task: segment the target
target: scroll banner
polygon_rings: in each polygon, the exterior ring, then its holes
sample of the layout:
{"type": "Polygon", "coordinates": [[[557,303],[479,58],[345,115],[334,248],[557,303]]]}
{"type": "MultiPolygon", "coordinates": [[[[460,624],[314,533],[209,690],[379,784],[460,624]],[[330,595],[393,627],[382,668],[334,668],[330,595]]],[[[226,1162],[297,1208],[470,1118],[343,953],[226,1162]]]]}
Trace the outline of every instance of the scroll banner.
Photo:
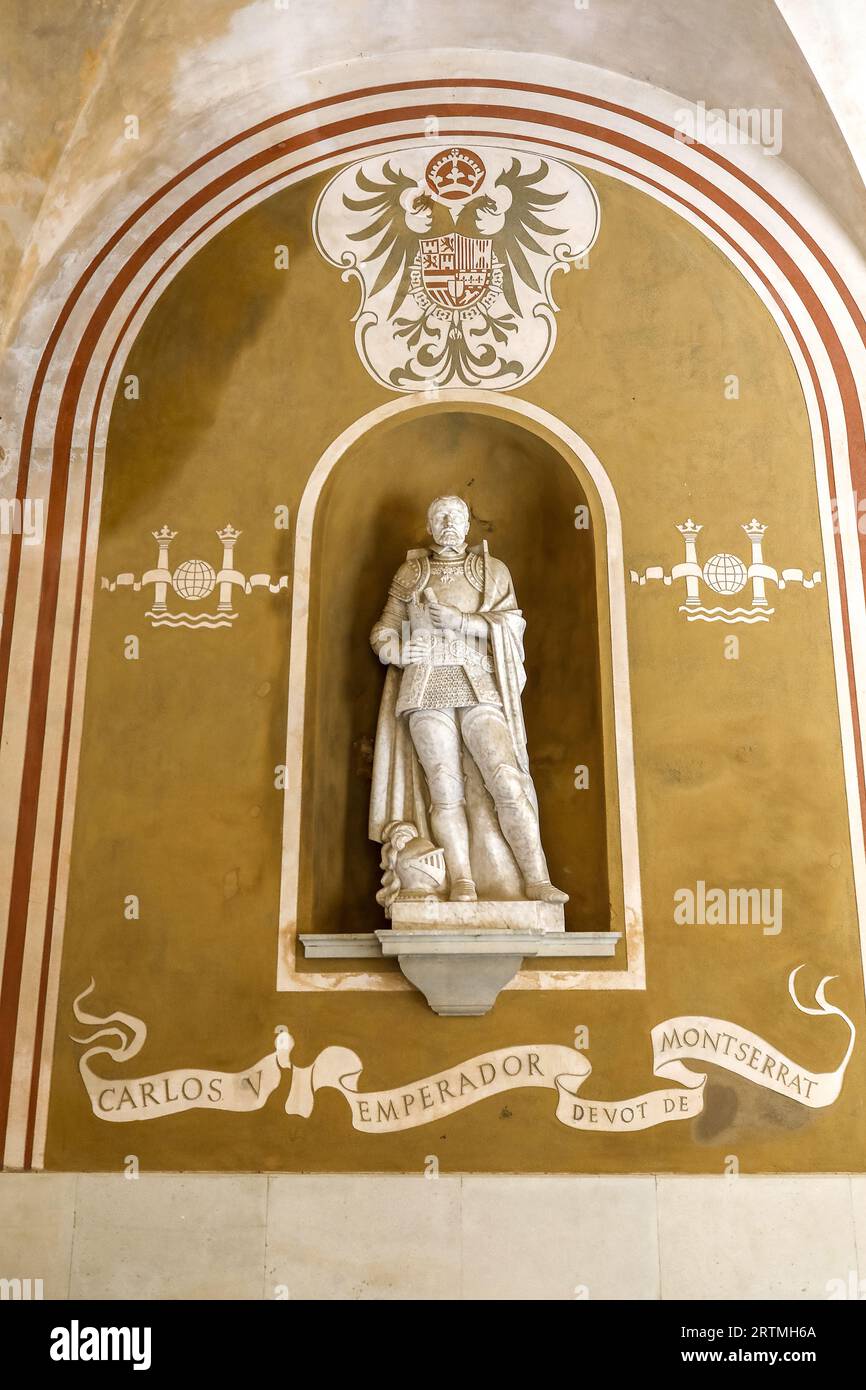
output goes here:
{"type": "Polygon", "coordinates": [[[73,1011],[78,1022],[96,1025],[123,1025],[131,1031],[129,1035],[119,1026],[102,1026],[86,1039],[72,1038],[74,1042],[88,1046],[79,1060],[79,1069],[96,1117],[111,1122],[123,1122],[168,1116],[199,1108],[244,1112],[261,1109],[279,1083],[282,1067],[287,1065],[292,1041],[288,1034],[279,1034],[275,1049],[251,1067],[237,1073],[197,1069],[178,1069],[133,1079],[108,1080],[97,1075],[89,1064],[94,1057],[107,1057],[116,1062],[128,1062],[140,1052],[146,1039],[147,1031],[144,1021],[119,1011],[100,1019],[80,1009],[80,1002],[95,988],[94,980],[74,1001],[73,1011]],[[110,1037],[118,1039],[114,1046],[96,1040],[110,1037]]]}
{"type": "Polygon", "coordinates": [[[358,1090],[363,1063],[354,1051],[338,1046],[326,1047],[309,1067],[291,1067],[292,1036],[279,1032],[274,1050],[251,1067],[238,1073],[183,1068],[142,1078],[109,1080],[96,1074],[89,1064],[97,1055],[126,1063],[140,1052],[147,1034],[142,1021],[120,1012],[101,1019],[81,1012],[80,1002],[93,988],[93,983],[73,1004],[77,1021],[98,1025],[101,1031],[77,1042],[88,1046],[78,1065],[96,1117],[112,1122],[144,1120],[194,1109],[249,1111],[260,1109],[278,1086],[282,1070],[291,1070],[291,1088],[285,1107],[287,1114],[307,1119],[313,1110],[317,1091],[327,1087],[338,1091],[349,1105],[354,1129],[371,1134],[395,1133],[440,1120],[489,1097],[526,1087],[553,1090],[557,1095],[556,1118],[567,1127],[588,1132],[626,1133],[701,1114],[707,1075],[685,1063],[712,1064],[810,1108],[829,1107],[839,1095],[857,1034],[853,1022],[843,1011],[826,1000],[825,987],[833,977],[823,978],[816,992],[816,1008],[800,1004],[793,985],[799,967],[788,978],[789,993],[797,1009],[804,1014],[841,1017],[850,1031],[844,1057],[833,1071],[819,1074],[801,1066],[753,1032],[727,1021],[691,1014],[666,1020],[652,1028],[653,1074],[670,1085],[623,1100],[596,1100],[579,1094],[592,1069],[588,1058],[573,1048],[557,1044],[523,1044],[488,1052],[419,1080],[388,1090],[364,1092],[358,1090]],[[110,1037],[118,1040],[114,1046],[96,1040],[110,1037]]]}
{"type": "MultiPolygon", "coordinates": [[[[801,568],[786,568],[779,572],[773,567],[763,564],[752,564],[747,567],[747,582],[755,577],[764,578],[777,584],[780,589],[784,589],[788,583],[801,583],[805,589],[812,589],[821,583],[822,577],[821,571],[814,571],[809,578],[801,568]]],[[[648,566],[642,575],[638,571],[630,570],[630,581],[643,587],[650,581],[662,581],[664,585],[670,587],[676,579],[691,577],[702,580],[704,575],[703,567],[697,562],[686,561],[673,566],[669,574],[665,572],[663,566],[648,566]]]]}

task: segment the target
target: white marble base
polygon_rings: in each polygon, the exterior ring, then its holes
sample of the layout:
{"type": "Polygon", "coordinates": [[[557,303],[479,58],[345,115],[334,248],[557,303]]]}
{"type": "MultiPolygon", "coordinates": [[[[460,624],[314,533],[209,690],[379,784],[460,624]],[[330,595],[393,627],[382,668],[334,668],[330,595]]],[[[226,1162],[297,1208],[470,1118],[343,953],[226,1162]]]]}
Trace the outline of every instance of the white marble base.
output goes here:
{"type": "Polygon", "coordinates": [[[384,956],[396,957],[404,976],[423,993],[431,1008],[442,1016],[480,1016],[490,1011],[500,991],[520,971],[525,957],[533,957],[551,935],[558,940],[565,936],[563,905],[525,901],[479,902],[399,901],[392,904],[392,928],[376,932],[384,956]]]}
{"type": "Polygon", "coordinates": [[[536,929],[508,928],[490,928],[426,927],[407,926],[399,928],[384,929],[376,933],[384,956],[418,955],[456,956],[509,955],[531,956],[536,954],[545,937],[545,933],[536,929]]]}
{"type": "Polygon", "coordinates": [[[369,934],[301,935],[307,958],[324,959],[368,958],[372,956],[396,957],[405,978],[423,993],[433,1011],[444,1016],[479,1016],[489,1012],[502,988],[521,970],[524,959],[539,956],[613,956],[620,932],[565,933],[563,905],[527,900],[462,902],[406,899],[394,902],[391,909],[391,927],[369,934]]]}
{"type": "MultiPolygon", "coordinates": [[[[361,959],[381,959],[385,952],[377,934],[371,933],[317,933],[300,935],[306,958],[320,960],[361,959]]],[[[561,933],[544,933],[535,954],[540,957],[554,957],[568,959],[591,957],[612,957],[622,934],[617,932],[593,932],[569,931],[561,933]]]]}
{"type": "Polygon", "coordinates": [[[467,902],[398,900],[391,907],[392,929],[431,928],[464,931],[470,929],[516,929],[546,932],[565,932],[564,905],[537,901],[487,901],[467,902]]]}
{"type": "Polygon", "coordinates": [[[404,976],[423,993],[433,1011],[442,1016],[480,1016],[490,1011],[501,989],[520,971],[525,956],[535,954],[544,932],[537,929],[482,927],[463,929],[452,925],[443,927],[407,927],[376,932],[384,955],[396,956],[404,976]]]}
{"type": "Polygon", "coordinates": [[[380,943],[374,933],[317,933],[313,934],[301,934],[299,938],[303,946],[305,958],[325,960],[381,958],[382,954],[380,943]]]}

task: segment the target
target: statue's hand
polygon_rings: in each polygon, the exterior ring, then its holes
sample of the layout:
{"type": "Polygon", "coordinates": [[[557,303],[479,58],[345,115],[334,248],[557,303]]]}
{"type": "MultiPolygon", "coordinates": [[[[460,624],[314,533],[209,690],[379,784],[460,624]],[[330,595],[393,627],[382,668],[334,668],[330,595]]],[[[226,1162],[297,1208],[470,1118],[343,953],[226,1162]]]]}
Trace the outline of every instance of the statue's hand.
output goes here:
{"type": "Polygon", "coordinates": [[[431,599],[428,602],[428,611],[434,627],[438,630],[460,630],[463,618],[462,611],[431,599]]]}
{"type": "Polygon", "coordinates": [[[402,656],[402,664],[406,666],[414,664],[423,664],[429,661],[431,657],[431,633],[416,633],[404,644],[402,656]]]}
{"type": "Polygon", "coordinates": [[[388,632],[378,643],[376,649],[380,662],[385,665],[402,666],[402,654],[400,636],[395,632],[388,632]]]}

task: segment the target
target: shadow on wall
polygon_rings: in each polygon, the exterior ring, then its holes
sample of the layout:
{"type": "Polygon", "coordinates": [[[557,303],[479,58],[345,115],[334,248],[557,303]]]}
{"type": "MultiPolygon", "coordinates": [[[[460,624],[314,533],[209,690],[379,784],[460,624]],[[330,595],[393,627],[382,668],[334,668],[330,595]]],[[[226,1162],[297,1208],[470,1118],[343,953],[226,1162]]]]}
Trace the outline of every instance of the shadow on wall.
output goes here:
{"type": "MultiPolygon", "coordinates": [[[[274,270],[273,245],[298,238],[293,223],[287,223],[285,198],[273,198],[238,219],[201,248],[177,278],[169,282],[143,326],[124,365],[110,420],[108,456],[119,450],[136,465],[128,470],[123,489],[106,488],[100,528],[103,537],[126,527],[133,516],[152,518],[154,501],[162,497],[166,486],[164,452],[170,450],[172,481],[183,476],[185,467],[199,468],[202,449],[211,448],[228,458],[235,472],[255,468],[255,460],[217,433],[227,387],[244,353],[260,342],[287,289],[287,280],[274,270]],[[138,392],[128,400],[122,387],[131,375],[138,378],[138,392]]],[[[268,381],[260,381],[261,399],[279,399],[268,381]]],[[[274,354],[274,371],[289,371],[279,354],[274,354]]],[[[255,396],[247,403],[254,410],[255,396]]]]}

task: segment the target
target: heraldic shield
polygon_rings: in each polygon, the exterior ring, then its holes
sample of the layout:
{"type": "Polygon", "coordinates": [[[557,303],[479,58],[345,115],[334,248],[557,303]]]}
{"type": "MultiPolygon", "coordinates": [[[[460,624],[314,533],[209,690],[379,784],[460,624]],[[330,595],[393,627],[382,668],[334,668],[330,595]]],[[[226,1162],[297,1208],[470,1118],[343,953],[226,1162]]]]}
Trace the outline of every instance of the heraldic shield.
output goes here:
{"type": "Polygon", "coordinates": [[[491,285],[493,264],[492,239],[471,237],[458,233],[450,233],[434,238],[420,238],[420,267],[423,286],[430,298],[437,304],[447,309],[467,309],[478,303],[491,285]]]}

